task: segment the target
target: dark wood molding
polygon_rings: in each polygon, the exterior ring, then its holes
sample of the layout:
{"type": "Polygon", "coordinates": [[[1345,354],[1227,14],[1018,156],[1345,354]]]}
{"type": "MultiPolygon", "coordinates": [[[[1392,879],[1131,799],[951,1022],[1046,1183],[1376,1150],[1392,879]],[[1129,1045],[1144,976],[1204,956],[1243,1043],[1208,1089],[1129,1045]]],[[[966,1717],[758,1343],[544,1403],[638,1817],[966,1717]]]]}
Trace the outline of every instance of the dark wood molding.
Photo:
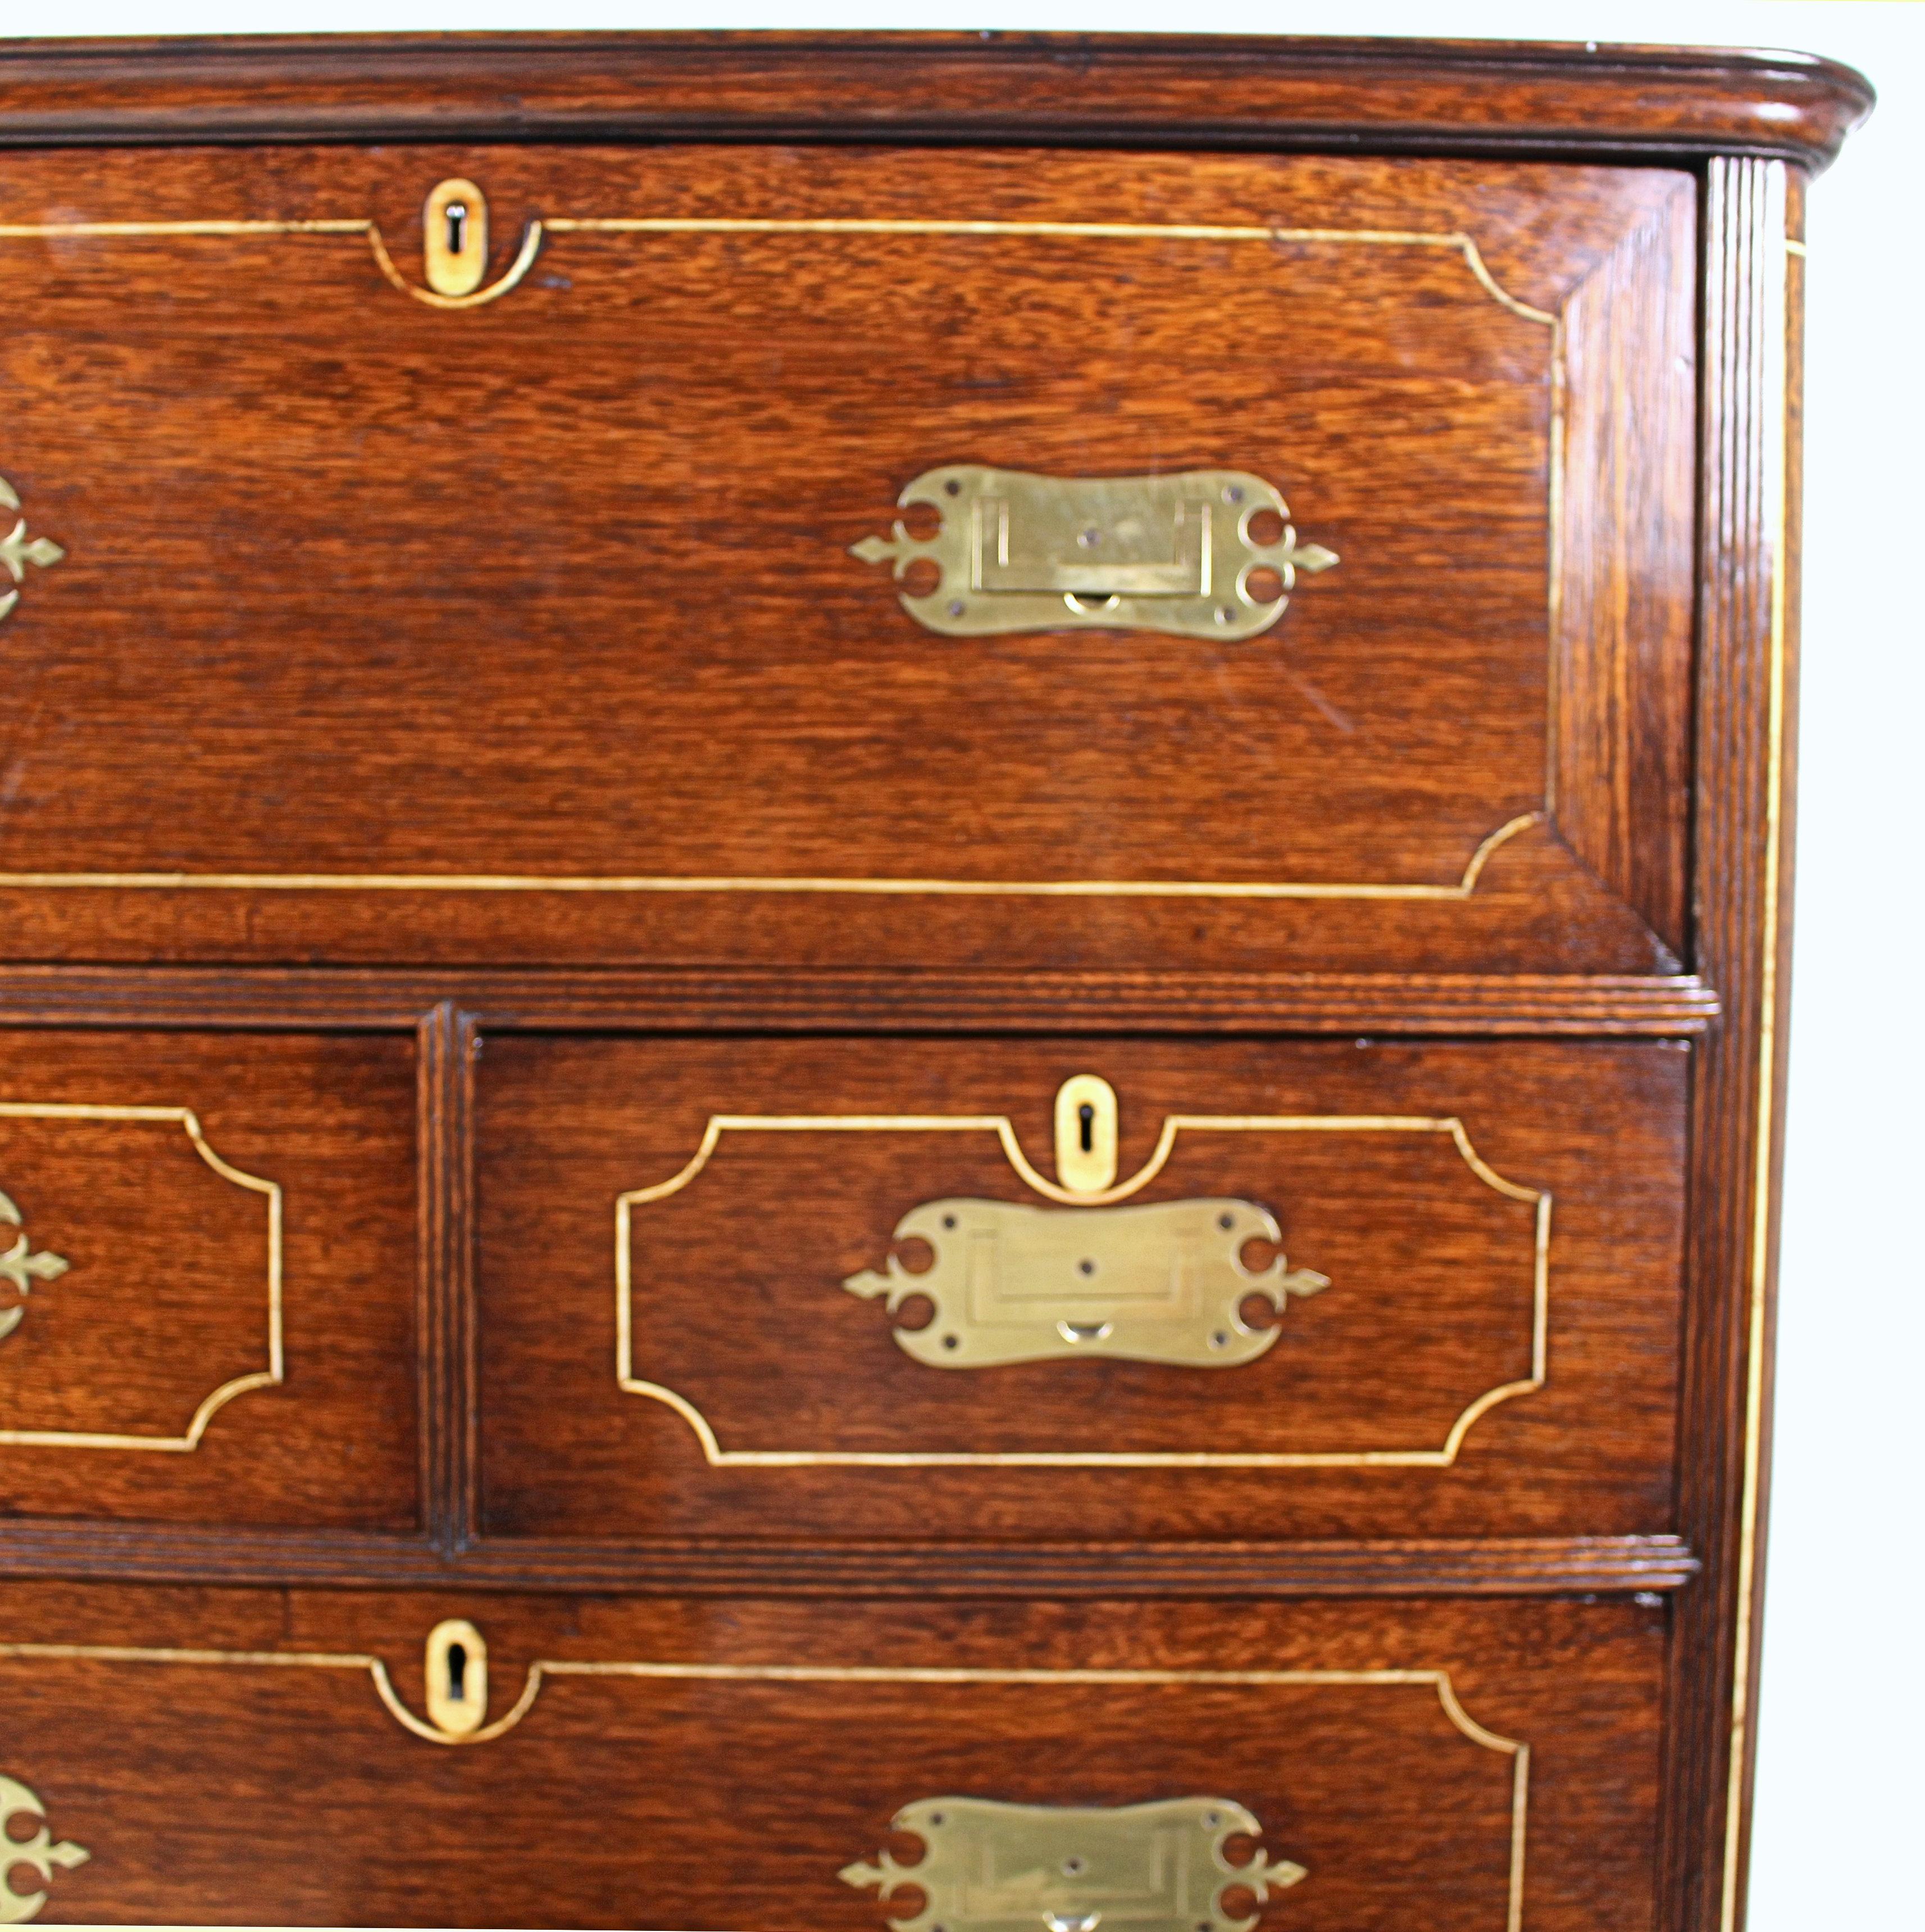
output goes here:
{"type": "Polygon", "coordinates": [[[747,1546],[625,1555],[590,1544],[484,1543],[466,1558],[466,1574],[509,1588],[534,1570],[550,1588],[758,1593],[776,1588],[811,1594],[1264,1597],[1358,1594],[1509,1594],[1680,1589],[1696,1574],[1696,1562],[1680,1539],[1663,1537],[1528,1540],[1486,1544],[1138,1544],[1020,1549],[1006,1545],[913,1548],[817,1544],[779,1550],[747,1546]]]}
{"type": "Polygon", "coordinates": [[[65,1578],[133,1582],[411,1589],[438,1586],[494,1592],[557,1591],[671,1596],[1048,1598],[1180,1597],[1227,1599],[1315,1595],[1531,1595],[1681,1591],[1698,1574],[1690,1547],[1675,1536],[1527,1539],[1487,1543],[1384,1542],[1033,1546],[872,1544],[628,1545],[494,1539],[456,1551],[418,1537],[16,1520],[0,1528],[0,1572],[13,1579],[65,1578]]]}
{"type": "Polygon", "coordinates": [[[1864,77],[1838,64],[1799,53],[1585,44],[1214,36],[560,33],[23,41],[0,49],[0,145],[403,141],[868,141],[1539,153],[1562,157],[1697,157],[1744,152],[1822,168],[1874,99],[1864,77]]]}
{"type": "Polygon", "coordinates": [[[1797,331],[1784,236],[1798,232],[1798,176],[1775,162],[1735,158],[1713,164],[1707,179],[1696,844],[1697,956],[1726,1002],[1723,1023],[1696,1057],[1680,1449],[1679,1528],[1705,1561],[1704,1586],[1681,1605],[1671,1663],[1671,1726],[1660,1923],[1711,1928],[1742,1922],[1727,1911],[1728,1864],[1741,1908],[1745,1853],[1748,1788],[1753,1726],[1735,1726],[1735,1678],[1743,1676],[1747,1710],[1755,1710],[1777,1205],[1788,993],[1789,822],[1777,823],[1776,882],[1769,880],[1774,802],[1790,797],[1793,747],[1774,721],[1786,728],[1795,713],[1795,610],[1784,551],[1795,486],[1795,369],[1782,352],[1797,331]],[[1760,1124],[1768,1118],[1771,1138],[1761,1158],[1760,1124]]]}
{"type": "Polygon", "coordinates": [[[417,1030],[419,1180],[418,1213],[421,1234],[419,1393],[423,1516],[429,1539],[436,1550],[454,1550],[469,1540],[475,1516],[476,1414],[472,1294],[472,1062],[476,1036],[472,1020],[452,1002],[443,1000],[421,1017],[417,1030]]]}
{"type": "Polygon", "coordinates": [[[1702,978],[1533,975],[1197,974],[1131,973],[949,974],[907,972],[412,970],[74,967],[0,967],[0,1026],[358,1030],[413,1028],[439,1003],[453,1000],[480,1030],[642,1030],[1052,1032],[1683,1037],[1703,1034],[1718,1019],[1719,996],[1702,978]]]}

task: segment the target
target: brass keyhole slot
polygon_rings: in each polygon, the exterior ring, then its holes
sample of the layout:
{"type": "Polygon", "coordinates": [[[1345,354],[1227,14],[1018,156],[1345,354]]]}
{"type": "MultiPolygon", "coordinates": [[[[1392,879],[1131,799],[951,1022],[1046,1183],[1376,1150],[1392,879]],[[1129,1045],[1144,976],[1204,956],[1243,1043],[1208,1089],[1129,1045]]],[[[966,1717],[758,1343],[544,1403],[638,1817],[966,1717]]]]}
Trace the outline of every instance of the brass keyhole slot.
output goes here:
{"type": "Polygon", "coordinates": [[[1098,1076],[1077,1075],[1063,1083],[1057,1097],[1055,1112],[1056,1155],[1059,1182],[1069,1192],[1084,1195],[1097,1194],[1113,1184],[1117,1166],[1117,1101],[1114,1089],[1098,1076]]]}
{"type": "Polygon", "coordinates": [[[427,1640],[425,1660],[427,1714],[430,1721],[448,1736],[463,1737],[478,1730],[485,1720],[487,1698],[487,1645],[478,1629],[466,1620],[449,1619],[436,1625],[427,1640]]]}
{"type": "Polygon", "coordinates": [[[462,178],[451,178],[439,183],[429,194],[424,208],[424,276],[429,287],[439,295],[453,297],[467,296],[479,288],[486,274],[487,262],[487,208],[485,197],[476,184],[462,178]]]}

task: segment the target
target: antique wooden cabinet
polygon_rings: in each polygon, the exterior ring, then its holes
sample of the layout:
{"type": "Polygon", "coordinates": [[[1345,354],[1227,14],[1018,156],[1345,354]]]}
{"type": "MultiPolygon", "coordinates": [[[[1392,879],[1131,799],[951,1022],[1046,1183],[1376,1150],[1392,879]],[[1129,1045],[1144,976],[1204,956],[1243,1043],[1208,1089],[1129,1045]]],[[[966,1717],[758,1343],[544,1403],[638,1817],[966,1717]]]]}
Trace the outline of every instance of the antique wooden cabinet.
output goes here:
{"type": "Polygon", "coordinates": [[[565,1925],[869,1932],[1621,1932],[1734,1927],[1741,1913],[1767,1421],[1787,905],[1802,192],[1870,100],[1856,75],[1799,56],[1331,41],[1024,40],[988,35],[13,44],[0,50],[0,634],[8,693],[0,854],[0,1799],[8,1858],[0,1920],[565,1925]]]}

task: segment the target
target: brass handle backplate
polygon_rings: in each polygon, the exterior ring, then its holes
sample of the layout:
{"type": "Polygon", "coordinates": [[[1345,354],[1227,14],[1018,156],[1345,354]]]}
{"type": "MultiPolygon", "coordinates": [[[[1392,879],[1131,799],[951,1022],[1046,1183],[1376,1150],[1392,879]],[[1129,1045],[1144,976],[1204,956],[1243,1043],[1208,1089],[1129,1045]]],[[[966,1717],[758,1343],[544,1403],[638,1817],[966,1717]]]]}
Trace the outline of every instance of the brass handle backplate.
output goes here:
{"type": "MultiPolygon", "coordinates": [[[[58,562],[66,554],[62,546],[44,537],[29,538],[24,515],[18,517],[10,530],[0,536],[0,566],[14,587],[24,583],[28,563],[44,570],[58,562]]],[[[22,508],[18,494],[4,477],[0,476],[0,508],[18,512],[22,508]]],[[[20,600],[18,587],[0,590],[0,620],[5,620],[20,600]]]]}
{"type": "Polygon", "coordinates": [[[1284,498],[1274,486],[1247,471],[1202,470],[1156,476],[1069,478],[963,464],[925,471],[901,490],[899,506],[933,507],[942,520],[934,536],[919,540],[898,520],[889,539],[871,536],[853,546],[852,554],[869,563],[892,561],[898,581],[919,562],[934,563],[939,574],[934,589],[902,593],[902,607],[928,629],[955,637],[1063,628],[1146,630],[1182,638],[1248,638],[1267,629],[1281,617],[1299,573],[1321,572],[1339,560],[1329,549],[1298,542],[1284,498]],[[1252,526],[1266,516],[1277,524],[1277,534],[1264,541],[1252,526]]]}
{"type": "Polygon", "coordinates": [[[1144,1205],[1060,1208],[958,1197],[923,1203],[904,1216],[894,1230],[897,1242],[919,1238],[934,1250],[934,1264],[917,1274],[892,1253],[883,1272],[864,1271],[844,1281],[847,1291],[865,1300],[882,1297],[892,1313],[913,1297],[927,1298],[935,1312],[925,1327],[894,1329],[899,1346],[929,1366],[960,1370],[1079,1356],[1103,1356],[1192,1367],[1231,1367],[1252,1361],[1275,1345],[1279,1329],[1248,1326],[1240,1310],[1246,1298],[1262,1298],[1281,1316],[1290,1296],[1308,1297],[1329,1286],[1328,1278],[1311,1270],[1288,1270],[1280,1253],[1261,1272],[1245,1267],[1240,1250],[1252,1240],[1279,1241],[1280,1226],[1267,1209],[1241,1198],[1205,1198],[1144,1205]]]}
{"type": "Polygon", "coordinates": [[[1286,1861],[1273,1862],[1261,1846],[1240,1867],[1226,1858],[1224,1846],[1232,1836],[1258,1837],[1263,1827],[1244,1806],[1212,1797],[1188,1797],[1117,1808],[1058,1808],[1011,1804],[967,1797],[940,1796],[907,1805],[892,1820],[892,1831],[919,1836],[926,1849],[919,1862],[904,1867],[886,1849],[874,1862],[857,1862],[841,1870],[843,1881],[858,1888],[877,1888],[879,1904],[907,1885],[923,1893],[925,1904],[913,1917],[891,1920],[900,1932],[1246,1932],[1255,1917],[1228,1918],[1222,1901],[1232,1888],[1245,1888],[1259,1905],[1308,1876],[1305,1867],[1286,1861]]]}
{"type": "Polygon", "coordinates": [[[1114,1088],[1099,1076],[1079,1073],[1062,1083],[1054,1106],[1059,1186],[1066,1195],[1090,1197],[1091,1204],[1044,1208],[1029,1203],[958,1197],[923,1202],[897,1222],[893,1240],[925,1244],[934,1258],[928,1268],[913,1272],[897,1253],[887,1256],[884,1271],[865,1270],[844,1280],[845,1290],[865,1300],[881,1298],[892,1315],[914,1298],[933,1305],[927,1325],[894,1330],[902,1350],[928,1366],[963,1370],[1072,1357],[1108,1357],[1192,1367],[1231,1367],[1254,1360],[1275,1345],[1277,1329],[1249,1326],[1240,1312],[1247,1298],[1262,1298],[1280,1317],[1291,1296],[1308,1297],[1330,1286],[1329,1277],[1310,1269],[1289,1270],[1281,1252],[1260,1271],[1245,1266],[1243,1250],[1253,1241],[1279,1244],[1282,1229],[1269,1210],[1243,1198],[1210,1197],[1122,1207],[1102,1200],[1114,1181],[1117,1165],[1118,1100],[1114,1088]]]}
{"type": "Polygon", "coordinates": [[[52,1881],[56,1868],[70,1871],[88,1862],[90,1855],[85,1849],[70,1841],[55,1841],[48,1826],[44,1807],[34,1790],[12,1778],[0,1775],[0,1924],[21,1924],[34,1919],[46,1903],[47,1892],[16,1890],[9,1871],[33,1873],[45,1882],[52,1881]],[[39,1827],[29,1838],[16,1835],[13,1828],[16,1818],[23,1818],[39,1827]]]}
{"type": "Polygon", "coordinates": [[[22,1300],[12,1306],[0,1309],[0,1340],[3,1340],[19,1326],[25,1315],[25,1300],[34,1281],[51,1282],[66,1273],[70,1264],[62,1256],[44,1251],[34,1251],[18,1208],[7,1195],[0,1191],[0,1228],[18,1230],[10,1247],[0,1254],[0,1280],[10,1283],[22,1300]]]}

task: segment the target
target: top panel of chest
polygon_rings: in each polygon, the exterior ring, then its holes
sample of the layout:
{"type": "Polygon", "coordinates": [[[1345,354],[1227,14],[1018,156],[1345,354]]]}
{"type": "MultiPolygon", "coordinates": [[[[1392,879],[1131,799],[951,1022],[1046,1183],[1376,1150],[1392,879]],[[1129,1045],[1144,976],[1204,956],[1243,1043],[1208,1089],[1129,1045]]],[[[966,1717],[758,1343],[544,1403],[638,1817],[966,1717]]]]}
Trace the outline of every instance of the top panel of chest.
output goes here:
{"type": "Polygon", "coordinates": [[[0,945],[19,958],[1129,967],[1662,973],[1685,952],[1698,363],[1699,185],[1690,168],[1462,158],[721,142],[603,146],[505,142],[24,149],[0,160],[0,256],[8,284],[0,624],[13,700],[0,945]]]}

